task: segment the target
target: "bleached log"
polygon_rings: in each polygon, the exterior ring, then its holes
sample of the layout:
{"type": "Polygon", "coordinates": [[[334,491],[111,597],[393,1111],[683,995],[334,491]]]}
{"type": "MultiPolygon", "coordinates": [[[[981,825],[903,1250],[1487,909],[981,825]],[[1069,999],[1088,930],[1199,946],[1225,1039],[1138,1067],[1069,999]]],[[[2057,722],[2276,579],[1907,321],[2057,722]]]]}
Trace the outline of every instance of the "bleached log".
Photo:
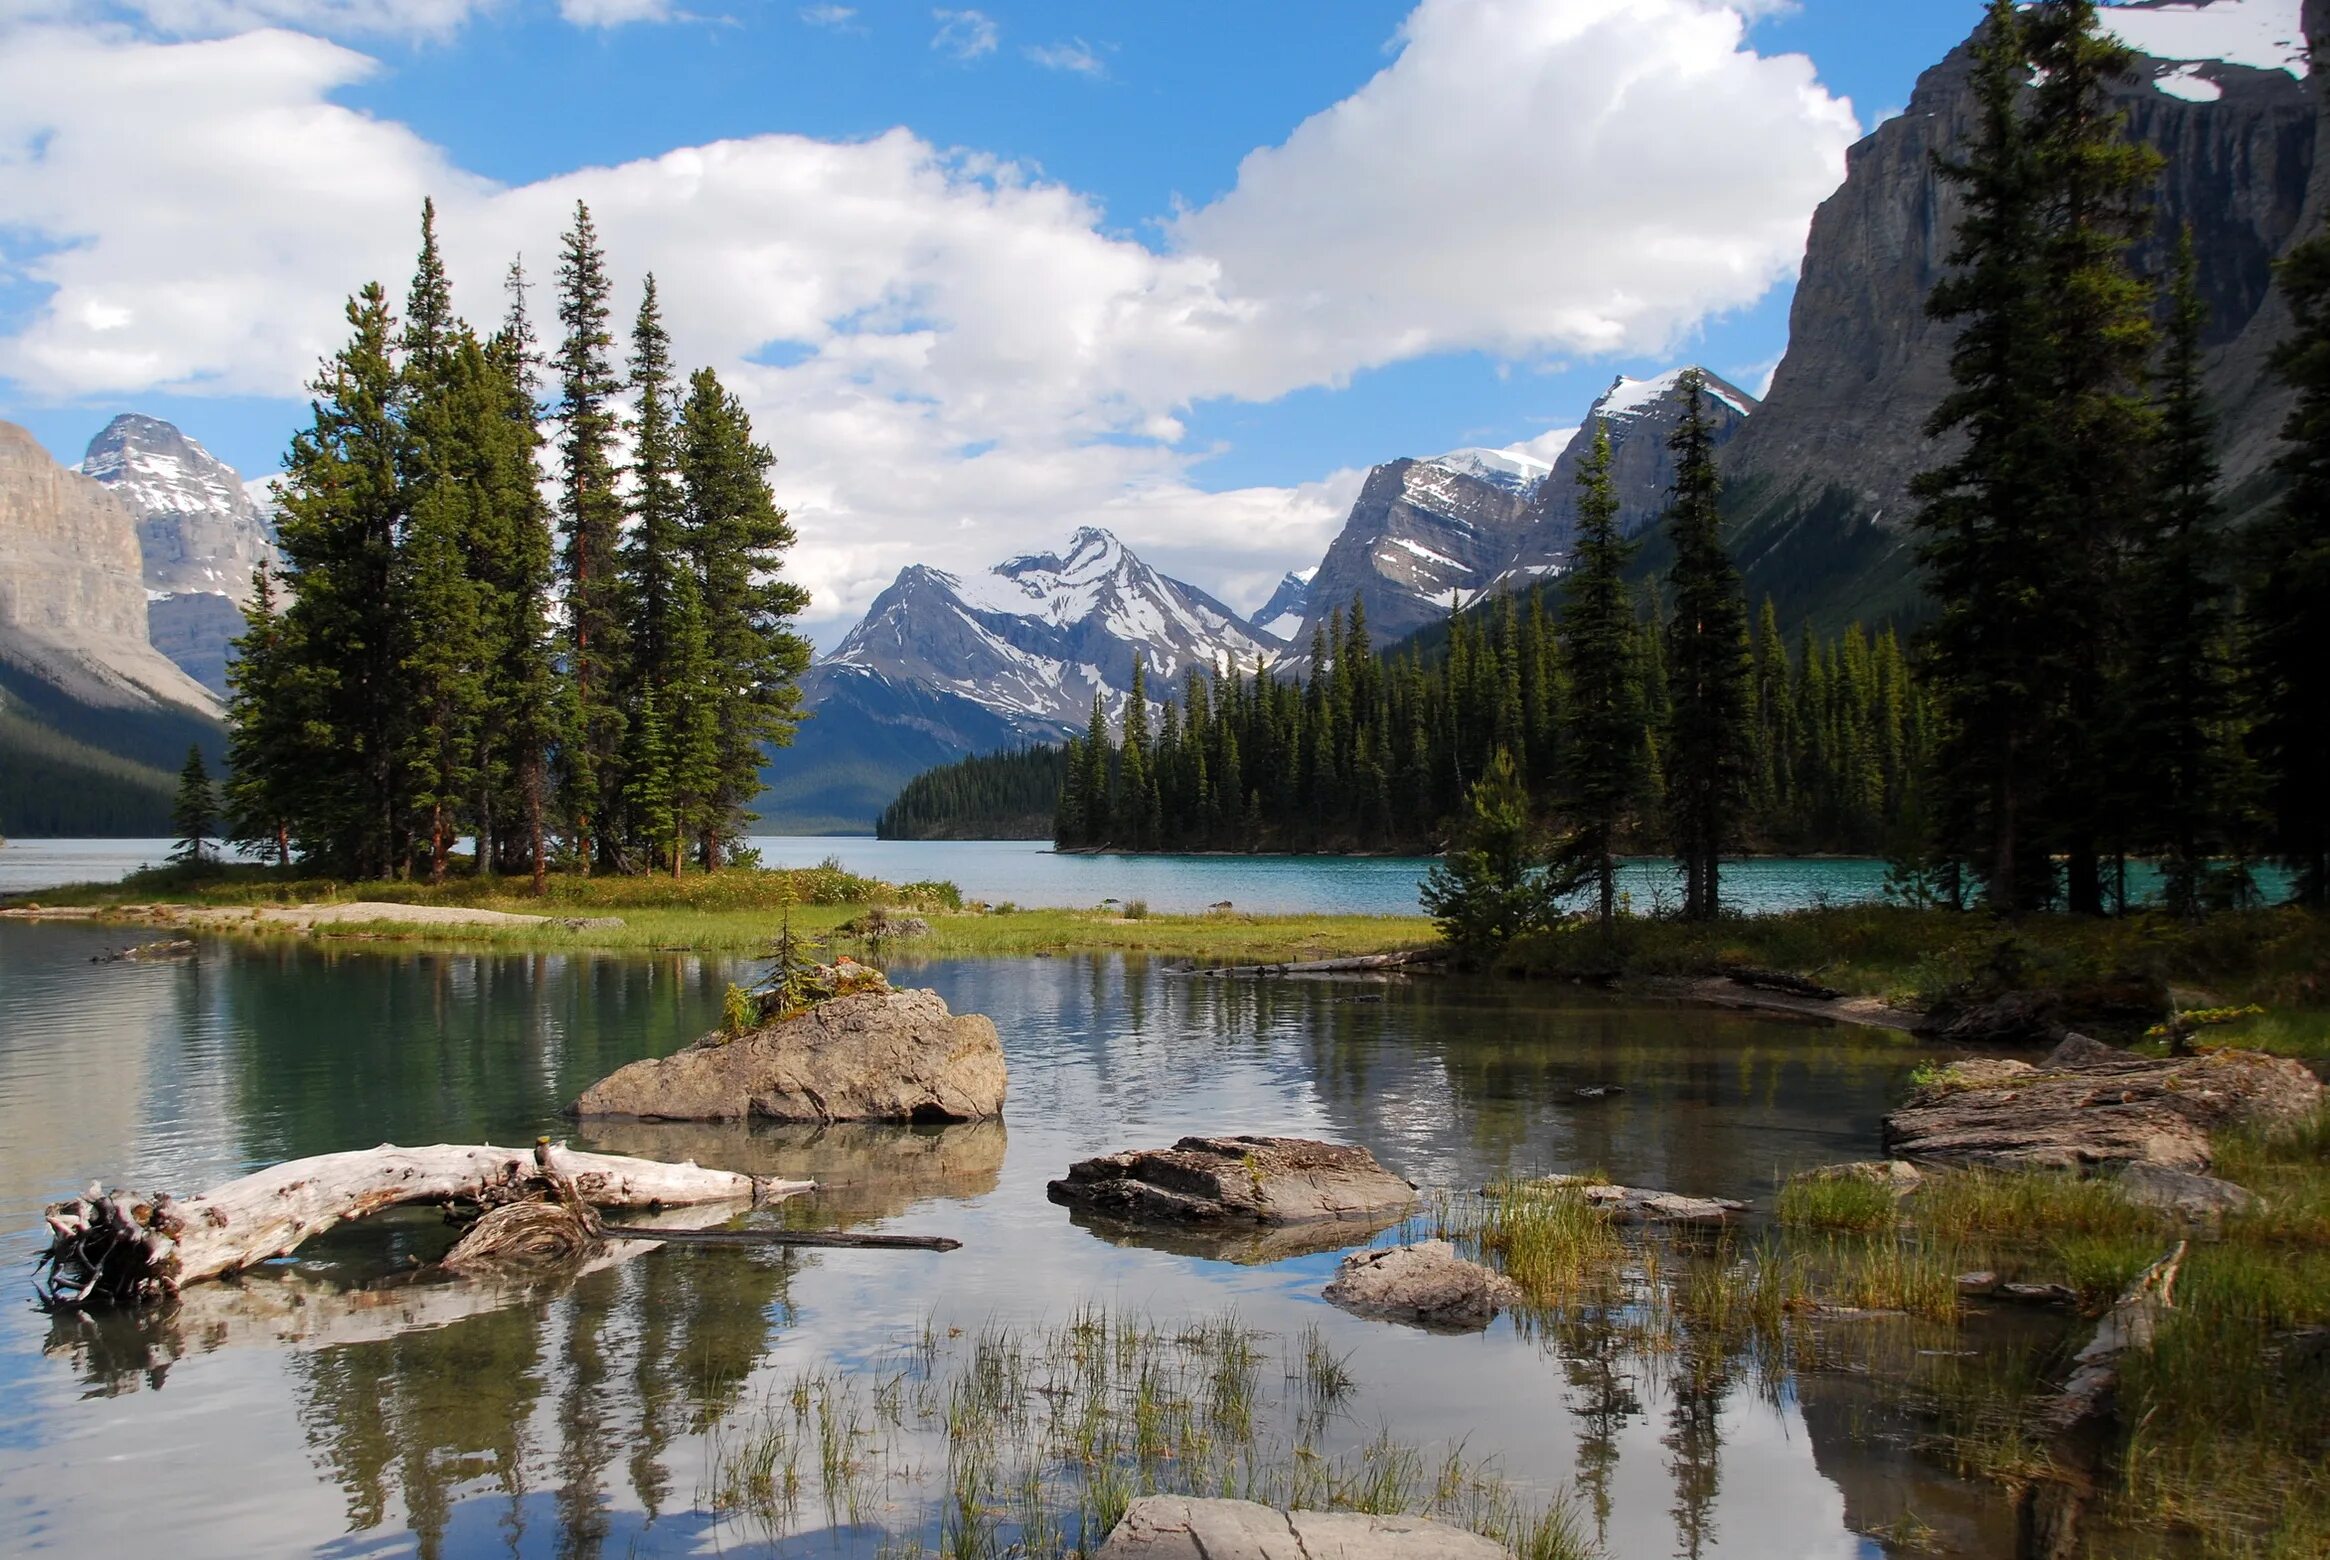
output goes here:
{"type": "Polygon", "coordinates": [[[2072,1375],[2048,1407],[2047,1418],[2057,1429],[2067,1429],[2100,1412],[2117,1381],[2119,1362],[2123,1354],[2150,1350],[2164,1315],[2173,1308],[2173,1291],[2188,1245],[2182,1241],[2132,1280],[2101,1320],[2093,1337],[2074,1359],[2072,1375]]]}
{"type": "Polygon", "coordinates": [[[77,1307],[97,1301],[133,1302],[173,1295],[184,1287],[287,1254],[319,1233],[388,1208],[413,1203],[474,1203],[491,1207],[533,1198],[563,1182],[582,1203],[599,1208],[640,1209],[773,1200],[813,1189],[811,1182],[778,1181],[701,1167],[578,1152],[542,1141],[530,1150],[480,1145],[393,1146],[287,1161],[179,1203],[166,1194],[141,1199],[92,1187],[82,1199],[46,1210],[53,1241],[39,1261],[49,1271],[45,1290],[52,1303],[77,1307]]]}
{"type": "Polygon", "coordinates": [[[1447,949],[1429,948],[1386,953],[1348,956],[1315,960],[1195,969],[1185,972],[1193,976],[1212,977],[1254,976],[1265,977],[1362,972],[1434,965],[1447,962],[1447,949]]]}

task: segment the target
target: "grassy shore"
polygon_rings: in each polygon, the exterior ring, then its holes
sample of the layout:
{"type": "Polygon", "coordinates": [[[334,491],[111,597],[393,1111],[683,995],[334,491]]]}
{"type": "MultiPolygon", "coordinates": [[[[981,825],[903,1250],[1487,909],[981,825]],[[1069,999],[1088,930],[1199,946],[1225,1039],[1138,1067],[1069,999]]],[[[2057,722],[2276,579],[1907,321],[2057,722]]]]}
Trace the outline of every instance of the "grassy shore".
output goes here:
{"type": "Polygon", "coordinates": [[[1137,952],[1223,963],[1250,963],[1347,956],[1430,946],[1437,932],[1423,917],[1267,916],[1228,912],[1182,915],[1153,914],[1137,903],[1081,910],[1036,909],[966,900],[950,882],[887,884],[828,865],[793,869],[739,869],[683,877],[552,875],[540,897],[521,879],[455,878],[440,886],[406,881],[341,882],[239,866],[195,873],[172,867],[137,873],[119,883],[75,885],[25,896],[46,908],[89,908],[135,920],[166,920],[180,911],[200,912],[202,930],[437,947],[634,952],[762,953],[787,917],[798,936],[850,944],[849,928],[875,906],[908,911],[927,922],[927,934],[884,944],[884,952],[937,956],[1016,955],[1079,951],[1137,952]],[[553,918],[545,924],[412,925],[391,921],[340,921],[308,932],[231,913],[276,907],[363,902],[485,910],[553,918]]]}

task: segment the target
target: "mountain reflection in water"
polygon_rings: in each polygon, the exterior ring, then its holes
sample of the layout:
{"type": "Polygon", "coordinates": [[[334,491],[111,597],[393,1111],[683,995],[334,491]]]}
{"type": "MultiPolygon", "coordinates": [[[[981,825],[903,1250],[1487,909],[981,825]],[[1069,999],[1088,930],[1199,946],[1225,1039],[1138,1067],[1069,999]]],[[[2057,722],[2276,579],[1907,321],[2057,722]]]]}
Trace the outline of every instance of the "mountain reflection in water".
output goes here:
{"type": "Polygon", "coordinates": [[[1816,1372],[1685,1324],[1657,1335],[1639,1298],[1582,1304],[1451,1338],[1346,1316],[1318,1300],[1334,1250],[1240,1262],[1082,1228],[1042,1190],[1076,1158],[1201,1132],[1271,1131],[1361,1142],[1428,1193],[1460,1194],[1506,1173],[1598,1169],[1629,1183],[1766,1199],[1779,1175],[1872,1150],[1878,1116],[1921,1053],[1885,1038],[1533,987],[1452,981],[1375,985],[1192,981],[1134,959],[948,961],[896,972],[998,1022],[1013,1073],[1007,1122],[936,1130],[564,1123],[557,1109],[595,1075],[710,1028],[734,966],[719,960],[353,953],[212,943],[183,965],[89,967],[101,930],[0,926],[0,1222],[29,1232],[42,1202],[98,1178],[188,1191],[273,1159],[375,1143],[571,1136],[581,1145],[823,1180],[828,1189],[750,1219],[953,1235],[957,1253],[625,1248],[580,1274],[456,1285],[386,1278],[440,1253],[449,1234],[425,1212],[354,1227],[241,1282],[191,1291],[174,1309],[80,1321],[15,1310],[0,1325],[0,1523],[39,1546],[93,1552],[150,1546],[163,1509],[174,1557],[289,1553],[590,1556],[702,1551],[874,1555],[891,1536],[937,1547],[952,1486],[944,1408],[987,1358],[1021,1359],[1035,1440],[998,1440],[999,1480],[1040,1444],[1052,1373],[1095,1325],[1171,1380],[1203,1384],[1231,1330],[1254,1338],[1251,1444],[1353,1470],[1391,1441],[1418,1449],[1426,1487],[1451,1450],[1531,1504],[1571,1491],[1581,1523],[1617,1556],[1871,1556],[1877,1532],[1912,1514],[1945,1555],[2009,1553],[2001,1503],[1914,1458],[1901,1411],[1852,1372],[1864,1354],[1939,1346],[1928,1327],[1867,1325],[1816,1372]],[[756,1500],[733,1476],[741,1449],[794,1422],[800,1498],[756,1500]],[[858,1471],[829,1507],[818,1481],[817,1416],[850,1421],[858,1471]],[[1304,1384],[1311,1341],[1353,1378],[1324,1408],[1304,1384]]]}

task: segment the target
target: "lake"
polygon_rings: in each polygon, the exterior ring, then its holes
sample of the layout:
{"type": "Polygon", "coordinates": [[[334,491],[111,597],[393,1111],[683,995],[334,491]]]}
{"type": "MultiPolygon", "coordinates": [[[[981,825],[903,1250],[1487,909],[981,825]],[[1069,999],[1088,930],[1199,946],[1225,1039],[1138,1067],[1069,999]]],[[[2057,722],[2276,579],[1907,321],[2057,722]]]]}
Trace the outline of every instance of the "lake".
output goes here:
{"type": "MultiPolygon", "coordinates": [[[[1614,1314],[1445,1336],[1343,1314],[1319,1298],[1337,1254],[1210,1251],[1083,1227],[1043,1191],[1074,1159],[1199,1132],[1295,1133],[1363,1144],[1435,1199],[1511,1172],[1598,1169],[1635,1184],[1763,1199],[1788,1171],[1874,1151],[1879,1117],[1926,1052],[1891,1037],[1507,983],[1197,982],[1135,958],[1068,957],[935,962],[893,972],[997,1021],[1012,1074],[1006,1122],[940,1129],[759,1130],[607,1125],[577,1144],[821,1179],[828,1189],[752,1219],[952,1236],[955,1253],[662,1248],[565,1282],[346,1291],[445,1247],[434,1217],[407,1213],[349,1229],[241,1283],[196,1287],[176,1309],[79,1320],[12,1303],[0,1321],[0,1548],[14,1553],[363,1556],[900,1555],[939,1545],[955,1465],[927,1428],[948,1401],[917,1372],[970,1371],[1004,1333],[1146,1317],[1160,1348],[1227,1317],[1273,1361],[1307,1346],[1343,1363],[1349,1390],[1315,1403],[1274,1362],[1260,1370],[1260,1421],[1296,1423],[1321,1468],[1409,1446],[1429,1471],[1455,1453],[1530,1502],[1562,1496],[1612,1557],[1876,1558],[1896,1523],[1968,1558],[2012,1552],[2004,1499],[1941,1474],[1859,1371],[1657,1348],[1614,1314]],[[818,1444],[862,1448],[848,1498],[820,1494],[818,1444]]],[[[118,933],[62,923],[0,926],[0,1234],[12,1259],[30,1256],[41,1205],[94,1179],[188,1192],[280,1158],[387,1142],[522,1141],[568,1130],[557,1109],[597,1075],[709,1028],[736,966],[720,959],[421,954],[207,941],[185,962],[92,965],[118,933]]],[[[1921,1339],[1860,1322],[1851,1335],[1914,1351],[1921,1339]]]]}
{"type": "MultiPolygon", "coordinates": [[[[767,865],[810,865],[831,856],[853,872],[892,882],[955,881],[969,897],[1041,908],[1090,908],[1106,900],[1144,900],[1159,913],[1197,912],[1226,899],[1242,910],[1268,914],[1410,915],[1418,913],[1417,889],[1431,862],[1424,858],[1183,855],[1056,854],[1042,841],[884,841],[861,837],[763,837],[752,840],[767,865]]],[[[1875,859],[1760,859],[1727,863],[1723,885],[1728,905],[1752,913],[1880,898],[1886,865],[1875,859]]],[[[70,882],[107,881],[169,857],[168,840],[12,840],[0,845],[0,894],[33,891],[70,882]]],[[[1679,876],[1663,858],[1628,862],[1624,885],[1634,907],[1644,912],[1680,904],[1679,876]]]]}

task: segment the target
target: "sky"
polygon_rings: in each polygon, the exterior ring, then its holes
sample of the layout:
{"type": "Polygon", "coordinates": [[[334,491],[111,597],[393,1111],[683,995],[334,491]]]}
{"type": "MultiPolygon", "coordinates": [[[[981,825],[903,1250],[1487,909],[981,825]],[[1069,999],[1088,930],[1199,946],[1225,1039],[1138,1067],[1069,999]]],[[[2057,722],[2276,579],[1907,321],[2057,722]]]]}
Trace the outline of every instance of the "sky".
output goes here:
{"type": "Polygon", "coordinates": [[[318,362],[344,338],[343,300],[373,278],[402,298],[424,195],[435,197],[459,306],[482,325],[500,317],[508,263],[524,259],[538,328],[551,330],[556,249],[579,199],[594,212],[626,327],[644,274],[654,272],[681,364],[713,366],[751,409],[800,539],[787,566],[813,593],[807,628],[828,648],[904,565],[977,569],[1102,524],[1158,566],[1251,611],[1286,570],[1316,563],[1372,463],[1475,445],[1556,447],[1610,381],[1694,361],[1757,391],[1785,347],[1788,305],[1813,209],[1842,181],[1846,154],[1978,20],[1981,0],[1178,0],[1168,4],[695,0],[0,0],[0,409],[68,463],[116,411],[167,417],[248,475],[277,470],[318,362]]]}

